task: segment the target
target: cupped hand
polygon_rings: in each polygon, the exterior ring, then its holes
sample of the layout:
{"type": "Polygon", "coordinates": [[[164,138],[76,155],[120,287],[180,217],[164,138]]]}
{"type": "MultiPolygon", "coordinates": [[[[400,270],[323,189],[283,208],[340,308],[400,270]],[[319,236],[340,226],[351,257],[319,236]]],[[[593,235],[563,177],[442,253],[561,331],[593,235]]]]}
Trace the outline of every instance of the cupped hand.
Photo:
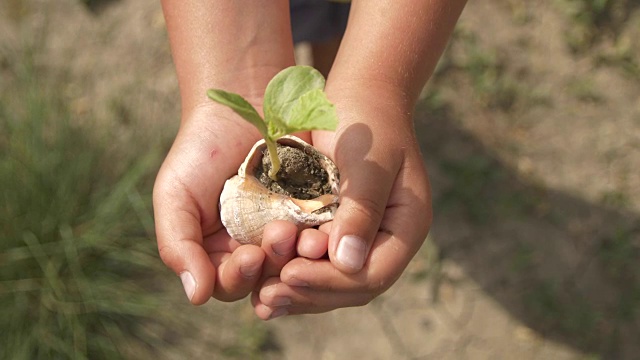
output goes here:
{"type": "Polygon", "coordinates": [[[222,107],[214,105],[198,108],[183,121],[176,138],[159,172],[154,186],[153,199],[158,246],[161,258],[181,279],[186,295],[193,304],[203,304],[211,297],[224,301],[234,301],[245,297],[268,276],[277,275],[284,264],[295,255],[296,227],[286,222],[275,222],[265,228],[262,247],[239,244],[229,236],[220,222],[218,204],[224,182],[235,173],[246,155],[259,136],[253,128],[222,107]]]}
{"type": "Polygon", "coordinates": [[[265,320],[287,314],[320,313],[343,307],[364,305],[386,290],[397,280],[425,239],[431,223],[431,198],[427,175],[416,138],[411,117],[413,104],[397,92],[381,93],[373,86],[367,91],[356,91],[350,88],[327,89],[330,98],[336,105],[340,121],[337,132],[312,132],[312,144],[335,161],[340,171],[340,205],[332,222],[315,229],[304,230],[299,236],[297,250],[300,256],[285,264],[278,277],[270,277],[251,297],[257,315],[265,320]]]}

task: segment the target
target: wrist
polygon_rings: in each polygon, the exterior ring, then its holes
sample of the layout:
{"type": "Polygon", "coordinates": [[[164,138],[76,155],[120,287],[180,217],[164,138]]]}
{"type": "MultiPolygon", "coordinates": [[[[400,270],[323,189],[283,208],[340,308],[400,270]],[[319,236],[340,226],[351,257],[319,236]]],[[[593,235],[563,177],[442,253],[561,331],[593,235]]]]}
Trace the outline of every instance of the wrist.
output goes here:
{"type": "Polygon", "coordinates": [[[205,92],[212,87],[239,94],[256,105],[254,101],[261,101],[264,90],[269,80],[279,71],[295,62],[291,37],[291,27],[288,14],[288,0],[273,0],[261,2],[251,1],[212,1],[208,0],[178,1],[165,0],[163,4],[173,59],[175,64],[183,109],[184,119],[192,110],[210,102],[205,92]]]}
{"type": "Polygon", "coordinates": [[[354,99],[375,101],[375,103],[383,103],[399,107],[399,109],[413,109],[418,95],[411,88],[401,81],[379,74],[360,74],[356,73],[348,74],[335,72],[331,74],[327,82],[325,90],[329,94],[333,94],[336,96],[335,101],[341,101],[338,95],[350,99],[354,99]]]}
{"type": "Polygon", "coordinates": [[[285,63],[266,66],[227,69],[223,71],[211,69],[200,69],[199,75],[200,81],[184,81],[180,88],[182,121],[189,120],[195,114],[203,112],[211,112],[225,114],[233,113],[227,107],[221,106],[210,99],[207,95],[207,91],[211,89],[218,89],[237,94],[247,100],[261,115],[265,90],[270,80],[280,71],[291,64],[285,63]]]}
{"type": "Polygon", "coordinates": [[[346,123],[356,122],[373,124],[378,122],[387,123],[386,127],[399,127],[399,122],[411,124],[413,111],[415,106],[415,96],[402,87],[381,79],[361,78],[353,78],[328,81],[326,89],[328,98],[336,105],[341,122],[346,123]]]}

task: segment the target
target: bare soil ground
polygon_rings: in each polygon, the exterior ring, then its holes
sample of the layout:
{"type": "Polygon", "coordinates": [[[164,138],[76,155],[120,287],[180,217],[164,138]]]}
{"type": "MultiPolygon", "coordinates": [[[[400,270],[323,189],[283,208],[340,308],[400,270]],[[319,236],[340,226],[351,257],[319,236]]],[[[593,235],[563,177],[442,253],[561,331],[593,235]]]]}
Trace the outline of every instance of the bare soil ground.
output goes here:
{"type": "MultiPolygon", "coordinates": [[[[367,306],[319,315],[282,318],[262,325],[253,319],[248,303],[228,304],[211,303],[199,308],[184,307],[184,316],[197,319],[193,334],[176,335],[181,346],[169,346],[161,351],[167,358],[208,358],[212,347],[236,336],[253,336],[252,327],[267,329],[256,350],[261,358],[314,359],[632,359],[640,357],[640,150],[640,8],[637,1],[618,1],[610,12],[587,24],[574,14],[580,1],[525,2],[512,0],[471,1],[464,12],[449,50],[426,90],[416,113],[416,123],[434,189],[435,222],[426,243],[395,287],[367,306]]],[[[68,73],[70,81],[60,87],[75,111],[106,119],[117,117],[123,128],[160,129],[157,136],[169,137],[176,131],[179,114],[177,86],[159,2],[148,0],[103,1],[95,8],[76,0],[38,1],[7,0],[1,9],[9,20],[0,22],[1,59],[9,59],[11,52],[47,34],[39,50],[39,63],[68,73]]],[[[181,293],[177,279],[169,279],[176,291],[181,293]]]]}

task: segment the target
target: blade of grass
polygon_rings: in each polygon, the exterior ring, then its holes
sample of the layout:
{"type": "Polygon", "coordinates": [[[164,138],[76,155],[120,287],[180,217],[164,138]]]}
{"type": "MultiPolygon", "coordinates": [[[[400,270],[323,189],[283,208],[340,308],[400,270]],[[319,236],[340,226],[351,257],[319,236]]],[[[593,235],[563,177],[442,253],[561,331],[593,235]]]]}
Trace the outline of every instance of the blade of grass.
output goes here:
{"type": "Polygon", "coordinates": [[[142,226],[144,227],[146,235],[151,238],[155,237],[155,229],[154,220],[152,216],[150,211],[146,208],[145,202],[137,189],[134,188],[127,191],[127,195],[130,202],[135,211],[142,226]]]}

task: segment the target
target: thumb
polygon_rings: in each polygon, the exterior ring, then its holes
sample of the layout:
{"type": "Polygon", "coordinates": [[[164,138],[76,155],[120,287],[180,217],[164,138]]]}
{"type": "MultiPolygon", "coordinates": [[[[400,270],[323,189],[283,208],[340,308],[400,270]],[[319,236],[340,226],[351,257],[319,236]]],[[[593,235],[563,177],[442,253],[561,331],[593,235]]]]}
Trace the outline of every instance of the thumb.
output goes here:
{"type": "Polygon", "coordinates": [[[199,305],[205,303],[212,295],[215,283],[215,276],[216,272],[202,244],[203,240],[200,222],[197,210],[191,206],[172,199],[165,199],[170,197],[164,189],[156,183],[154,190],[154,208],[156,223],[156,230],[159,253],[163,262],[179,276],[187,296],[192,304],[199,305]]]}
{"type": "MultiPolygon", "coordinates": [[[[339,166],[341,173],[340,204],[335,214],[332,224],[329,239],[329,256],[332,263],[340,270],[346,273],[355,273],[361,270],[366,262],[368,254],[378,232],[382,220],[397,171],[389,170],[371,161],[360,159],[345,159],[339,162],[339,166]]],[[[341,155],[337,154],[337,159],[341,159],[341,155]]],[[[347,150],[346,154],[354,154],[347,150]]]]}

